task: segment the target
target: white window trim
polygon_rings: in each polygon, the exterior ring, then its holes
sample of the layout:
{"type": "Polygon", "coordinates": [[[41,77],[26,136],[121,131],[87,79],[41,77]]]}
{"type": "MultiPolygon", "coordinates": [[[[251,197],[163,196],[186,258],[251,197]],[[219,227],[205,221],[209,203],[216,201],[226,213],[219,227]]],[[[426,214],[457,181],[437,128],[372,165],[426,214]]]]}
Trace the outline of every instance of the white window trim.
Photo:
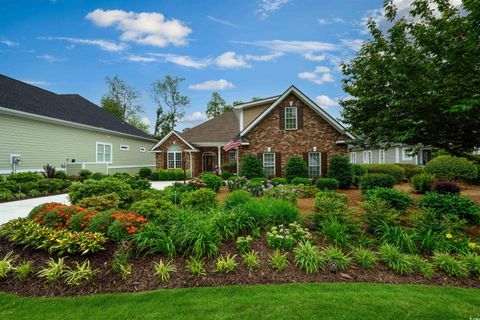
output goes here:
{"type": "Polygon", "coordinates": [[[355,156],[357,156],[356,152],[350,152],[350,163],[352,164],[356,164],[357,162],[357,157],[355,156]]]}
{"type": "MultiPolygon", "coordinates": [[[[321,169],[321,153],[319,152],[308,152],[308,169],[310,169],[310,167],[318,167],[319,176],[317,177],[321,177],[322,174],[321,169]],[[318,154],[318,161],[319,159],[318,165],[314,165],[316,166],[310,164],[310,155],[313,154],[318,154]]],[[[308,170],[309,172],[310,174],[310,170],[308,170]]]]}
{"type": "Polygon", "coordinates": [[[386,155],[386,150],[384,149],[379,149],[379,164],[385,164],[386,158],[385,159],[386,155]],[[382,158],[381,156],[383,153],[383,160],[382,162],[382,158]]]}
{"type": "MultiPolygon", "coordinates": [[[[100,142],[97,141],[96,143],[95,156],[96,163],[102,163],[109,164],[113,163],[113,147],[112,143],[100,142]],[[98,146],[100,145],[105,145],[103,146],[109,145],[110,147],[110,161],[98,161],[98,146]]],[[[103,159],[105,159],[105,150],[104,148],[103,159]]]]}
{"type": "MultiPolygon", "coordinates": [[[[265,164],[265,155],[273,155],[273,177],[276,177],[276,154],[272,152],[266,152],[268,153],[263,153],[263,162],[262,164],[264,171],[267,166],[265,164]]],[[[268,168],[271,168],[271,166],[268,166],[268,168]]]]}
{"type": "Polygon", "coordinates": [[[228,163],[237,163],[237,150],[230,150],[228,154],[228,163]],[[235,161],[232,161],[231,155],[234,154],[235,156],[235,161]]]}
{"type": "Polygon", "coordinates": [[[414,160],[414,157],[412,156],[408,156],[406,155],[408,148],[402,148],[402,161],[410,161],[414,160]]]}
{"type": "Polygon", "coordinates": [[[372,151],[368,150],[370,151],[363,151],[363,164],[371,164],[372,162],[372,151]]]}
{"type": "Polygon", "coordinates": [[[167,169],[181,169],[183,166],[183,156],[182,151],[167,151],[167,169]],[[174,154],[173,165],[173,167],[170,167],[169,164],[171,160],[168,159],[170,153],[174,154]],[[181,163],[182,163],[179,168],[176,166],[177,160],[177,154],[180,154],[181,156],[181,163]]]}
{"type": "Polygon", "coordinates": [[[123,151],[128,151],[130,150],[129,145],[120,145],[120,150],[123,151]]]}
{"type": "MultiPolygon", "coordinates": [[[[297,130],[298,128],[298,108],[296,107],[285,107],[284,113],[285,111],[284,118],[284,126],[285,130],[297,130]],[[287,128],[287,109],[291,109],[295,110],[295,128],[287,128]]],[[[289,119],[291,119],[290,117],[289,119]]]]}
{"type": "Polygon", "coordinates": [[[139,148],[139,150],[140,152],[145,153],[146,151],[146,147],[142,146],[139,148]]]}

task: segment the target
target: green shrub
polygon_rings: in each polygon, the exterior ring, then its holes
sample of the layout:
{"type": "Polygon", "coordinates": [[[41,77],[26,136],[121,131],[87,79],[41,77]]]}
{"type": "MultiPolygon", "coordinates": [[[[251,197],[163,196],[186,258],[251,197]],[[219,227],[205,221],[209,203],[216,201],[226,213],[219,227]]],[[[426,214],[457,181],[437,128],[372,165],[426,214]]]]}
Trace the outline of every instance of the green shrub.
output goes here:
{"type": "Polygon", "coordinates": [[[236,176],[228,179],[227,184],[229,191],[232,191],[242,189],[247,183],[248,182],[247,178],[243,177],[236,177],[236,176]]]}
{"type": "Polygon", "coordinates": [[[120,204],[120,198],[114,193],[113,193],[103,195],[87,197],[82,199],[77,203],[79,207],[87,208],[99,211],[104,211],[112,209],[118,209],[120,204]]]}
{"type": "Polygon", "coordinates": [[[222,181],[223,180],[227,180],[233,176],[233,174],[232,173],[227,171],[223,171],[221,174],[222,181]]]}
{"type": "Polygon", "coordinates": [[[312,185],[312,180],[308,178],[300,177],[296,177],[292,179],[291,180],[291,184],[296,185],[308,185],[308,186],[312,185]]]}
{"type": "Polygon", "coordinates": [[[87,282],[93,279],[93,278],[97,270],[92,270],[89,259],[80,264],[75,261],[75,268],[71,268],[69,267],[65,268],[65,270],[63,274],[65,278],[65,282],[67,285],[76,286],[80,285],[83,282],[87,282]]]}
{"type": "Polygon", "coordinates": [[[261,265],[261,264],[260,260],[258,256],[258,252],[252,250],[248,252],[243,255],[245,265],[246,265],[250,273],[252,273],[255,269],[259,269],[261,265]]]}
{"type": "Polygon", "coordinates": [[[152,171],[151,168],[147,167],[143,167],[139,169],[138,175],[143,178],[148,178],[152,175],[152,171]]]}
{"type": "Polygon", "coordinates": [[[393,176],[387,174],[377,173],[366,173],[362,178],[360,184],[360,188],[362,192],[366,192],[367,190],[380,187],[385,188],[392,188],[395,184],[395,180],[393,176]]]}
{"type": "Polygon", "coordinates": [[[458,260],[456,259],[448,253],[440,252],[435,252],[433,258],[434,265],[441,270],[450,275],[454,277],[462,278],[467,277],[469,272],[468,269],[468,265],[462,260],[458,260]]]}
{"type": "Polygon", "coordinates": [[[242,205],[246,203],[251,200],[251,196],[250,196],[249,192],[242,190],[235,190],[229,195],[225,198],[224,203],[224,207],[227,209],[231,209],[240,205],[242,205]]]}
{"type": "Polygon", "coordinates": [[[253,155],[245,155],[241,161],[240,166],[240,170],[239,172],[240,176],[247,177],[245,178],[250,179],[258,177],[264,177],[263,166],[262,161],[253,155]]]}
{"type": "Polygon", "coordinates": [[[237,249],[240,253],[245,253],[251,250],[251,245],[253,241],[253,239],[249,234],[248,236],[242,237],[238,237],[236,241],[236,245],[237,249]]]}
{"type": "Polygon", "coordinates": [[[473,253],[469,252],[471,253],[466,253],[461,256],[460,259],[462,261],[467,265],[469,272],[475,276],[475,277],[480,278],[480,257],[477,253],[473,253]]]}
{"type": "Polygon", "coordinates": [[[292,187],[280,185],[279,186],[273,187],[274,188],[264,190],[263,193],[264,198],[271,199],[279,199],[290,202],[296,204],[297,200],[296,187],[292,187]]]}
{"type": "Polygon", "coordinates": [[[189,257],[191,258],[187,261],[186,268],[193,276],[201,277],[202,276],[206,276],[206,269],[205,269],[203,260],[199,259],[195,257],[189,257]]]}
{"type": "Polygon", "coordinates": [[[389,175],[393,177],[395,182],[400,184],[403,180],[405,175],[405,170],[401,167],[397,165],[393,164],[365,164],[361,166],[366,170],[368,174],[378,173],[381,174],[385,174],[389,175]]]}
{"type": "Polygon", "coordinates": [[[92,173],[90,170],[86,169],[81,169],[78,174],[80,176],[85,179],[89,179],[91,177],[92,173]]]}
{"type": "Polygon", "coordinates": [[[172,260],[166,263],[164,263],[162,259],[158,262],[154,262],[154,275],[161,279],[161,281],[166,282],[170,279],[170,273],[177,272],[177,269],[174,264],[172,260]]]}
{"type": "Polygon", "coordinates": [[[13,256],[12,258],[13,252],[12,250],[5,255],[3,259],[0,260],[0,279],[6,278],[9,273],[14,270],[13,264],[14,258],[13,256]]]}
{"type": "Polygon", "coordinates": [[[129,192],[132,191],[132,187],[124,181],[111,177],[100,180],[88,180],[81,184],[76,184],[71,186],[69,194],[69,198],[72,204],[77,204],[81,199],[93,196],[105,195],[107,194],[116,193],[119,197],[122,202],[128,202],[129,192]]]}
{"type": "Polygon", "coordinates": [[[17,183],[34,182],[45,179],[44,178],[44,177],[37,173],[33,172],[22,172],[18,173],[12,174],[6,177],[6,180],[9,181],[17,183]]]}
{"type": "Polygon", "coordinates": [[[54,177],[56,179],[60,179],[65,180],[67,179],[67,175],[65,171],[56,171],[54,177]]]}
{"type": "Polygon", "coordinates": [[[33,265],[32,261],[25,261],[21,263],[15,268],[16,275],[18,279],[22,281],[27,279],[27,278],[33,271],[33,265]]]}
{"type": "Polygon", "coordinates": [[[205,172],[198,178],[202,181],[207,185],[207,188],[209,188],[218,193],[222,184],[222,178],[212,173],[205,172]]]}
{"type": "Polygon", "coordinates": [[[353,179],[352,183],[353,185],[358,187],[360,184],[361,179],[363,175],[367,173],[366,169],[360,165],[356,164],[352,164],[352,169],[353,179]]]}
{"type": "Polygon", "coordinates": [[[436,193],[445,194],[460,194],[460,187],[457,183],[453,181],[443,180],[438,180],[435,182],[435,186],[434,188],[436,193]]]}
{"type": "Polygon", "coordinates": [[[298,244],[300,245],[294,249],[294,259],[297,266],[308,274],[316,273],[323,269],[325,263],[322,256],[320,250],[309,242],[298,244]]]}
{"type": "Polygon", "coordinates": [[[270,230],[266,235],[268,245],[273,248],[278,249],[292,250],[296,244],[311,240],[312,236],[306,229],[301,227],[298,223],[294,222],[287,225],[282,224],[278,226],[273,226],[270,230]]]}
{"type": "Polygon", "coordinates": [[[163,169],[159,170],[155,173],[153,175],[154,180],[167,181],[179,181],[184,179],[184,170],[182,169],[163,169]]]}
{"type": "Polygon", "coordinates": [[[478,175],[478,170],[475,164],[465,158],[461,158],[453,156],[446,155],[444,156],[439,156],[431,160],[426,164],[424,169],[426,173],[434,174],[436,178],[440,179],[451,180],[471,180],[475,179],[478,175]]]}
{"type": "Polygon", "coordinates": [[[334,246],[330,246],[325,248],[322,250],[322,255],[323,259],[329,267],[331,269],[335,268],[334,272],[335,271],[340,270],[345,270],[351,262],[351,258],[346,254],[339,248],[334,246]]]}
{"type": "Polygon", "coordinates": [[[87,223],[87,229],[91,232],[100,232],[106,234],[108,229],[113,221],[114,220],[112,216],[112,211],[105,211],[97,214],[91,217],[90,218],[87,223]]]}
{"type": "Polygon", "coordinates": [[[353,183],[353,178],[354,180],[353,174],[352,165],[349,160],[349,159],[343,156],[338,155],[334,155],[330,160],[327,175],[330,178],[337,180],[340,188],[345,189],[349,188],[353,183]]]}
{"type": "Polygon", "coordinates": [[[142,253],[146,255],[161,253],[167,254],[171,257],[175,255],[175,247],[172,240],[168,235],[163,226],[150,222],[148,222],[142,227],[140,231],[134,234],[133,241],[138,253],[142,253]]]}
{"type": "Polygon", "coordinates": [[[299,214],[298,207],[292,203],[276,199],[267,199],[259,200],[253,199],[248,202],[238,209],[245,212],[248,216],[252,217],[257,225],[261,227],[270,227],[274,225],[278,225],[284,223],[290,223],[298,220],[299,214]]]}
{"type": "Polygon", "coordinates": [[[216,263],[214,271],[216,272],[223,273],[229,273],[234,272],[237,266],[236,257],[236,255],[230,256],[232,255],[228,254],[225,256],[221,255],[223,256],[218,257],[216,263]]]}
{"type": "Polygon", "coordinates": [[[413,201],[410,196],[406,193],[402,191],[393,189],[385,188],[375,188],[367,191],[365,195],[366,200],[368,201],[374,198],[380,199],[386,202],[388,206],[397,210],[404,212],[408,207],[413,205],[413,201]]]}
{"type": "Polygon", "coordinates": [[[411,177],[410,182],[411,185],[414,193],[420,194],[424,194],[428,192],[433,191],[435,183],[435,176],[431,174],[425,173],[420,173],[422,174],[418,174],[411,177]]]}
{"type": "Polygon", "coordinates": [[[402,167],[405,171],[405,179],[409,181],[414,175],[420,174],[423,172],[423,168],[417,165],[411,164],[401,164],[397,163],[396,165],[402,167]]]}
{"type": "Polygon", "coordinates": [[[382,261],[386,264],[388,268],[392,269],[395,272],[401,275],[406,275],[414,273],[414,267],[411,260],[408,255],[402,254],[398,248],[393,245],[386,243],[381,245],[379,250],[382,261]]]}
{"type": "Polygon", "coordinates": [[[308,178],[308,169],[307,165],[304,160],[300,157],[296,156],[293,156],[287,161],[285,169],[285,178],[289,181],[297,177],[304,178],[308,178]]]}
{"type": "Polygon", "coordinates": [[[249,181],[245,184],[244,189],[247,190],[252,196],[257,197],[261,197],[263,194],[264,189],[264,185],[260,182],[254,181],[249,181]]]}
{"type": "Polygon", "coordinates": [[[47,266],[39,270],[39,272],[37,273],[40,278],[44,278],[46,283],[51,282],[55,282],[59,281],[64,271],[65,266],[64,262],[64,258],[58,258],[57,262],[51,258],[50,258],[47,264],[47,266]]]}
{"type": "Polygon", "coordinates": [[[440,194],[431,192],[428,193],[420,200],[419,205],[424,208],[432,210],[441,215],[445,215],[457,217],[466,221],[470,225],[478,225],[480,222],[480,208],[474,201],[464,196],[451,194],[440,194]]]}
{"type": "Polygon", "coordinates": [[[14,199],[13,193],[8,189],[4,188],[0,188],[0,201],[10,201],[14,199]]]}
{"type": "Polygon", "coordinates": [[[374,267],[376,265],[377,259],[376,255],[372,250],[360,247],[359,248],[355,248],[353,251],[353,257],[355,261],[356,262],[361,265],[364,269],[370,269],[374,267]]]}
{"type": "Polygon", "coordinates": [[[182,196],[181,202],[181,206],[186,208],[190,208],[198,210],[208,210],[216,207],[217,205],[216,193],[212,190],[204,188],[189,192],[185,192],[182,196]]]}
{"type": "Polygon", "coordinates": [[[405,229],[399,226],[395,226],[386,224],[384,224],[377,227],[375,231],[375,235],[379,236],[379,240],[384,243],[388,243],[395,246],[404,252],[413,253],[418,252],[414,241],[414,237],[412,235],[405,231],[405,229]]]}
{"type": "Polygon", "coordinates": [[[159,220],[159,222],[165,222],[172,213],[176,208],[172,203],[166,200],[159,198],[150,198],[143,200],[139,201],[132,204],[130,210],[151,220],[159,220]]]}
{"type": "Polygon", "coordinates": [[[96,172],[92,174],[89,178],[90,179],[97,180],[101,180],[109,176],[105,174],[100,172],[96,172]]]}
{"type": "Polygon", "coordinates": [[[341,221],[336,217],[332,216],[322,220],[316,221],[323,235],[328,242],[338,246],[345,246],[349,245],[352,239],[353,234],[351,225],[347,223],[341,221]]]}
{"type": "Polygon", "coordinates": [[[282,185],[286,185],[288,182],[286,178],[276,177],[272,179],[271,180],[271,184],[274,186],[282,185]]]}
{"type": "Polygon", "coordinates": [[[276,249],[272,255],[269,255],[269,261],[273,269],[281,272],[287,269],[289,265],[287,257],[287,253],[282,254],[280,250],[276,249]]]}
{"type": "Polygon", "coordinates": [[[366,223],[369,231],[373,233],[380,227],[387,225],[393,225],[397,224],[397,214],[395,210],[389,207],[385,201],[378,199],[372,199],[361,204],[365,212],[362,216],[362,220],[366,223]]]}
{"type": "Polygon", "coordinates": [[[337,180],[333,178],[318,178],[315,183],[317,188],[322,191],[331,190],[329,191],[334,191],[340,187],[338,180],[337,180]]]}
{"type": "Polygon", "coordinates": [[[318,224],[322,220],[332,216],[337,217],[343,217],[348,214],[348,206],[347,208],[348,197],[342,193],[338,193],[334,191],[321,191],[316,194],[314,202],[314,211],[315,209],[314,221],[318,224]]]}

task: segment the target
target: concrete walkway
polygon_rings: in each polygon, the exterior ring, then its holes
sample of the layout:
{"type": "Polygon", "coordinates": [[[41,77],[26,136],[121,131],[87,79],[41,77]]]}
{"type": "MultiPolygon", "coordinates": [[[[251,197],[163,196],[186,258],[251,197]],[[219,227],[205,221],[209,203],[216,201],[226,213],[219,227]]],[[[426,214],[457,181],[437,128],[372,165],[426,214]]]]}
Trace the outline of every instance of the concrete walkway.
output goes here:
{"type": "MultiPolygon", "coordinates": [[[[4,203],[0,203],[0,225],[10,220],[22,217],[26,217],[31,210],[35,207],[41,204],[50,202],[54,202],[66,204],[70,204],[68,198],[68,194],[61,194],[59,195],[49,196],[17,201],[8,202],[4,203]]],[[[151,184],[152,188],[162,190],[166,187],[173,184],[173,181],[152,181],[151,184]]]]}

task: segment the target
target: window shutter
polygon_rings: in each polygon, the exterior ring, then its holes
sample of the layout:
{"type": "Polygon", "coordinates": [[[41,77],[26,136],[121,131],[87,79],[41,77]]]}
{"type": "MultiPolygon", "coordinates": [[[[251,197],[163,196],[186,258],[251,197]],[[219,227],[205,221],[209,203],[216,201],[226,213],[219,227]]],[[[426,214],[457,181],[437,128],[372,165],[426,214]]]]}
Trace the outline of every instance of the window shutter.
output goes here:
{"type": "Polygon", "coordinates": [[[322,177],[326,177],[327,171],[327,153],[325,152],[321,152],[321,175],[322,177]]]}
{"type": "Polygon", "coordinates": [[[277,177],[281,177],[281,154],[282,153],[278,152],[276,153],[275,154],[275,176],[277,177]]]}
{"type": "Polygon", "coordinates": [[[303,153],[303,159],[308,167],[308,152],[305,153],[303,153]]]}
{"type": "Polygon", "coordinates": [[[168,169],[168,152],[166,151],[164,151],[164,169],[168,169]]]}
{"type": "Polygon", "coordinates": [[[279,109],[279,126],[280,130],[284,130],[285,128],[285,107],[281,106],[277,109],[279,109]]]}
{"type": "Polygon", "coordinates": [[[297,107],[297,125],[298,129],[303,129],[304,123],[303,118],[303,107],[301,106],[299,107],[297,107]]]}
{"type": "Polygon", "coordinates": [[[261,162],[263,167],[263,153],[258,153],[257,156],[257,157],[261,162]]]}

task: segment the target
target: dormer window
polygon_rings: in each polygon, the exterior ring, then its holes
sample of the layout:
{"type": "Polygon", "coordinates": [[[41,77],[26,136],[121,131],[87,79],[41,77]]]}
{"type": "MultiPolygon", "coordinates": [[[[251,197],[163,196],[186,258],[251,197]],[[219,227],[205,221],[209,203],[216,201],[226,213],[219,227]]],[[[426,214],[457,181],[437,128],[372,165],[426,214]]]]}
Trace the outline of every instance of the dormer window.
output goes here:
{"type": "Polygon", "coordinates": [[[286,107],[285,110],[285,129],[288,130],[296,130],[298,127],[298,112],[297,107],[286,107]]]}

